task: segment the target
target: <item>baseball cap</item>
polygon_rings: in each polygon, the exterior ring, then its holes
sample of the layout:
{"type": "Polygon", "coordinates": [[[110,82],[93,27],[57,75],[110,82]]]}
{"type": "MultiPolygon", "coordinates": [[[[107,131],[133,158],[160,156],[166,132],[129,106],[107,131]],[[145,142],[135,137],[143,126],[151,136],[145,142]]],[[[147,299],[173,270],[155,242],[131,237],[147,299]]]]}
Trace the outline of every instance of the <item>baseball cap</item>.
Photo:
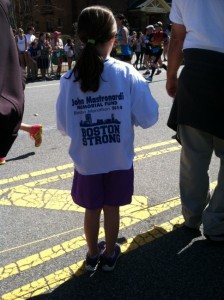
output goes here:
{"type": "Polygon", "coordinates": [[[164,24],[160,21],[158,21],[157,24],[162,27],[163,25],[164,24]]]}
{"type": "Polygon", "coordinates": [[[61,32],[55,31],[54,30],[54,35],[58,35],[57,36],[61,35],[61,32]]]}
{"type": "Polygon", "coordinates": [[[150,25],[146,26],[146,29],[150,29],[148,28],[154,29],[154,26],[153,25],[150,25]]]}

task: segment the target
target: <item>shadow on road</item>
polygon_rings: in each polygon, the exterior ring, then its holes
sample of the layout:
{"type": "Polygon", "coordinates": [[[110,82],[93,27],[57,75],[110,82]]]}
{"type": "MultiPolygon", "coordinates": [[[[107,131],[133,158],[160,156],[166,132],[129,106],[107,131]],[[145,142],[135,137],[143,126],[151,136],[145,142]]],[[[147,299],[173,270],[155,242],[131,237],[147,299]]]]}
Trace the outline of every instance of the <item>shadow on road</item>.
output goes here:
{"type": "Polygon", "coordinates": [[[29,152],[29,153],[13,158],[10,159],[6,159],[7,162],[12,161],[20,160],[25,159],[31,156],[35,155],[35,152],[29,152]]]}
{"type": "MultiPolygon", "coordinates": [[[[175,230],[150,241],[144,244],[144,239],[148,239],[149,235],[153,235],[153,230],[146,232],[135,237],[127,250],[121,257],[114,271],[110,273],[106,273],[100,270],[91,275],[83,271],[85,266],[82,266],[78,272],[80,275],[75,274],[67,281],[50,293],[29,298],[33,300],[53,300],[114,299],[134,299],[147,299],[153,300],[168,299],[172,300],[177,299],[185,300],[206,299],[224,299],[223,279],[224,261],[223,257],[224,247],[211,244],[198,232],[192,232],[183,227],[180,227],[175,230]],[[136,242],[141,242],[140,246],[136,246],[136,242]]],[[[157,231],[161,229],[158,226],[157,231]]]]}

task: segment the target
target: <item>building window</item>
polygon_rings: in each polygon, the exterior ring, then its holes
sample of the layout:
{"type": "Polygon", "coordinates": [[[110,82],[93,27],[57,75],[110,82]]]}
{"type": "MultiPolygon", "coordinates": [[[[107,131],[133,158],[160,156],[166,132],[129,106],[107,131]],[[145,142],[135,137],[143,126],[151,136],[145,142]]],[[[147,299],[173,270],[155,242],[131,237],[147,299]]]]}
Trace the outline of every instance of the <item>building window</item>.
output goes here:
{"type": "Polygon", "coordinates": [[[58,18],[58,27],[63,27],[63,19],[62,18],[58,18]]]}
{"type": "Polygon", "coordinates": [[[36,21],[35,23],[35,27],[36,31],[39,31],[40,30],[40,26],[39,21],[36,21]]]}
{"type": "Polygon", "coordinates": [[[48,21],[46,23],[46,31],[49,32],[53,32],[53,26],[52,22],[48,21]]]}

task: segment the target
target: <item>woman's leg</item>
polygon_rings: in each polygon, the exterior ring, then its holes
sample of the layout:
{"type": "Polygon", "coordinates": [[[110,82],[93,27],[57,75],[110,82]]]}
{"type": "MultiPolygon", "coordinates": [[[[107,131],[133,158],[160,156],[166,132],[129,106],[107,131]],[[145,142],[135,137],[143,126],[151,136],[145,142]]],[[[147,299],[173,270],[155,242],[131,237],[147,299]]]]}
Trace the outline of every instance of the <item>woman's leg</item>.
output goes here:
{"type": "Polygon", "coordinates": [[[26,67],[26,63],[24,53],[19,53],[19,59],[21,67],[21,68],[25,69],[26,67]]]}
{"type": "Polygon", "coordinates": [[[138,67],[138,65],[140,56],[140,52],[136,52],[136,60],[134,64],[134,67],[135,65],[137,69],[138,67]]]}
{"type": "Polygon", "coordinates": [[[31,125],[23,123],[21,123],[20,128],[20,130],[22,130],[28,133],[33,140],[34,138],[35,143],[35,147],[39,147],[41,145],[42,141],[42,125],[40,124],[31,125]]]}
{"type": "Polygon", "coordinates": [[[147,71],[149,72],[149,66],[150,68],[149,61],[149,56],[150,55],[146,54],[144,56],[144,64],[146,68],[146,70],[145,74],[148,74],[147,71]]]}
{"type": "Polygon", "coordinates": [[[60,75],[62,68],[62,64],[63,60],[60,56],[58,59],[58,63],[59,63],[56,71],[57,75],[57,76],[61,76],[60,75]]]}
{"type": "Polygon", "coordinates": [[[67,57],[68,66],[68,70],[70,70],[72,65],[72,58],[71,57],[67,57]]]}
{"type": "Polygon", "coordinates": [[[41,74],[42,78],[45,78],[46,74],[46,69],[40,69],[41,74]]]}
{"type": "Polygon", "coordinates": [[[21,123],[20,129],[29,133],[30,133],[32,127],[33,126],[25,123],[21,123]]]}

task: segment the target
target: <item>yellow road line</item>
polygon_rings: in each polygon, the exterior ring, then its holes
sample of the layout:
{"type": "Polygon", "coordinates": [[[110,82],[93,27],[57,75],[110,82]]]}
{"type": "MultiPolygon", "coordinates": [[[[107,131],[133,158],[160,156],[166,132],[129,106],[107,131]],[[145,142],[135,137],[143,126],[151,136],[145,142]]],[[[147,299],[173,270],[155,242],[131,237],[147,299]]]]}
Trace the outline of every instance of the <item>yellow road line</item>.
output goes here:
{"type": "Polygon", "coordinates": [[[10,252],[16,250],[26,247],[43,242],[47,240],[48,242],[51,239],[55,238],[72,233],[73,232],[83,229],[83,226],[81,227],[67,231],[49,236],[45,238],[44,238],[31,242],[18,246],[14,247],[1,251],[0,250],[0,254],[7,253],[5,252],[10,252]]]}
{"type": "MultiPolygon", "coordinates": [[[[29,174],[24,174],[6,179],[4,179],[0,180],[0,185],[2,185],[31,178],[48,174],[67,169],[74,168],[74,164],[72,163],[70,164],[62,165],[60,166],[47,169],[38,171],[32,172],[29,174]]],[[[135,152],[143,151],[159,147],[164,146],[171,144],[177,143],[176,140],[172,139],[173,140],[170,140],[153,144],[135,148],[135,152]]],[[[163,153],[159,153],[158,155],[161,154],[163,153]]]]}
{"type": "Polygon", "coordinates": [[[14,182],[19,181],[30,178],[33,178],[38,176],[45,175],[59,171],[68,169],[73,168],[74,168],[74,164],[72,163],[70,164],[69,164],[58,166],[56,167],[43,170],[32,172],[28,174],[24,174],[16,176],[6,179],[4,179],[0,180],[0,185],[2,185],[14,182]]]}
{"type": "MultiPolygon", "coordinates": [[[[66,173],[58,175],[57,175],[42,179],[26,183],[22,185],[15,186],[10,188],[7,188],[0,190],[0,196],[4,196],[5,193],[6,195],[12,190],[20,187],[21,189],[27,187],[33,187],[50,183],[56,182],[60,180],[63,180],[68,179],[73,177],[73,172],[68,172],[70,173],[66,173]]],[[[175,146],[177,147],[172,147],[168,148],[158,151],[148,153],[136,156],[134,160],[135,161],[148,158],[154,156],[156,156],[180,150],[180,146],[175,146]]],[[[56,168],[47,169],[45,170],[31,173],[32,177],[33,177],[45,174],[45,175],[56,171],[57,170],[62,170],[73,167],[73,164],[69,164],[71,165],[60,166],[56,168]]],[[[26,179],[30,177],[30,174],[23,174],[23,175],[16,177],[11,178],[2,180],[0,181],[0,185],[15,181],[20,181],[18,180],[26,179]]],[[[0,205],[11,205],[10,201],[5,198],[1,198],[0,203],[0,205]]]]}
{"type": "Polygon", "coordinates": [[[148,153],[135,156],[134,161],[135,161],[148,158],[155,156],[159,156],[160,155],[169,153],[173,152],[178,151],[181,149],[181,146],[178,145],[178,146],[171,147],[164,149],[148,153]]]}
{"type": "MultiPolygon", "coordinates": [[[[2,300],[22,300],[39,295],[48,291],[55,288],[71,278],[72,275],[79,276],[85,272],[84,261],[82,260],[77,263],[64,268],[30,283],[25,285],[6,294],[2,295],[2,300]]],[[[182,216],[179,216],[152,229],[135,237],[128,239],[126,243],[121,245],[122,251],[125,254],[153,241],[154,240],[176,229],[176,225],[182,226],[183,220],[182,216]]]]}
{"type": "Polygon", "coordinates": [[[178,142],[174,139],[170,139],[172,140],[163,141],[165,142],[160,142],[153,144],[148,145],[139,147],[137,147],[134,149],[135,151],[136,152],[148,150],[159,147],[168,145],[173,144],[178,142]]]}
{"type": "MultiPolygon", "coordinates": [[[[73,177],[74,173],[75,172],[68,172],[70,173],[66,173],[58,175],[57,175],[42,179],[26,183],[8,188],[7,188],[0,190],[0,196],[4,195],[4,194],[8,195],[9,192],[14,190],[15,189],[21,188],[22,189],[26,187],[33,187],[42,185],[56,182],[62,180],[68,179],[73,177]]],[[[0,201],[0,205],[2,200],[4,199],[5,203],[5,205],[10,205],[10,201],[7,202],[6,200],[7,199],[1,198],[0,201]]]]}
{"type": "MultiPolygon", "coordinates": [[[[180,203],[179,197],[173,198],[153,207],[147,207],[147,201],[144,197],[138,196],[134,196],[132,204],[121,208],[121,215],[120,228],[124,228],[146,219],[150,217],[163,212],[171,208],[178,206],[180,203]]],[[[39,253],[26,258],[19,261],[14,264],[10,264],[0,269],[0,280],[19,273],[21,270],[16,266],[21,266],[22,269],[25,264],[26,268],[30,268],[29,264],[30,265],[34,266],[41,264],[46,261],[54,258],[76,249],[76,246],[71,246],[71,244],[76,244],[77,240],[79,242],[79,238],[77,239],[76,238],[61,244],[57,245],[54,247],[45,250],[39,253]],[[63,249],[63,251],[58,251],[59,247],[63,249]],[[45,260],[42,260],[41,257],[45,257],[45,260]],[[56,248],[56,255],[54,252],[56,248]]],[[[216,181],[210,184],[213,190],[217,183],[216,181]]],[[[46,238],[38,241],[42,241],[44,240],[61,235],[62,234],[58,234],[51,237],[46,238]]],[[[37,241],[26,244],[27,246],[37,242],[37,241]]],[[[9,249],[1,252],[2,253],[9,251],[9,249]]],[[[24,245],[17,247],[20,248],[26,246],[24,245]]],[[[85,211],[81,207],[81,212],[85,211]]],[[[79,211],[76,207],[75,209],[75,210],[79,211]]],[[[76,206],[74,203],[74,208],[76,206]]],[[[14,250],[14,248],[11,249],[14,250]]]]}
{"type": "MultiPolygon", "coordinates": [[[[0,280],[4,279],[22,272],[38,265],[42,264],[55,258],[70,252],[82,246],[86,245],[86,241],[84,235],[83,235],[59,244],[35,254],[20,260],[14,263],[9,264],[1,268],[0,269],[0,280]]],[[[173,198],[165,202],[160,204],[153,207],[148,207],[146,198],[139,196],[134,196],[133,203],[121,209],[120,229],[126,228],[137,223],[149,218],[150,217],[159,214],[163,212],[179,205],[181,200],[178,198],[173,198]]],[[[101,227],[99,238],[104,237],[104,231],[101,227]]]]}
{"type": "MultiPolygon", "coordinates": [[[[15,263],[12,263],[0,268],[0,281],[6,278],[17,274],[23,271],[65,254],[74,250],[82,246],[87,244],[83,236],[69,240],[63,243],[47,249],[23,259],[20,260],[15,263]]],[[[134,196],[132,204],[121,208],[121,212],[120,229],[128,227],[144,220],[168,210],[181,204],[179,197],[172,198],[160,204],[150,207],[147,206],[147,198],[139,196],[134,196]]],[[[217,182],[210,183],[213,190],[217,182]]],[[[104,237],[104,233],[102,227],[100,237],[104,237]]],[[[6,252],[6,250],[0,253],[6,252]]]]}
{"type": "MultiPolygon", "coordinates": [[[[68,179],[73,177],[73,172],[68,172],[70,173],[66,173],[58,175],[57,175],[42,179],[26,183],[22,185],[15,186],[10,188],[7,188],[0,190],[0,196],[6,194],[11,190],[15,188],[22,187],[34,187],[38,185],[41,185],[56,182],[60,180],[63,180],[68,179]]],[[[176,147],[172,147],[160,150],[161,151],[156,151],[136,156],[134,160],[135,161],[144,159],[164,154],[170,153],[175,151],[179,151],[181,147],[179,146],[174,146],[176,147]]],[[[5,184],[9,182],[17,181],[21,180],[25,178],[29,178],[29,174],[25,174],[15,178],[5,179],[0,181],[0,185],[5,184]]],[[[5,205],[10,205],[10,202],[5,199],[1,199],[1,200],[0,204],[5,205]]],[[[51,173],[52,169],[53,168],[46,170],[44,170],[45,174],[51,173]]],[[[37,176],[41,175],[42,170],[34,173],[40,174],[35,176],[37,176]]]]}

